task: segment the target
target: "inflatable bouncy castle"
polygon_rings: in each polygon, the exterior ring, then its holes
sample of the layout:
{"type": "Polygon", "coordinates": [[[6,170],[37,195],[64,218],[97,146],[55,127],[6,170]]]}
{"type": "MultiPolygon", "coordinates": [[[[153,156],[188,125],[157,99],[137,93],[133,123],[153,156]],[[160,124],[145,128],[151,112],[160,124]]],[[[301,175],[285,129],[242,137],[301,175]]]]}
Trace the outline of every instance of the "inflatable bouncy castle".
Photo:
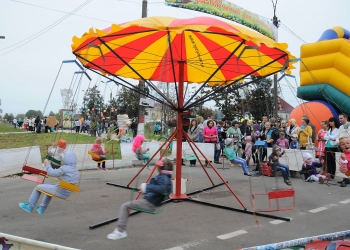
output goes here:
{"type": "Polygon", "coordinates": [[[328,120],[331,116],[338,117],[339,113],[347,113],[350,117],[350,32],[340,27],[335,27],[325,31],[317,42],[310,44],[305,44],[301,46],[300,59],[301,57],[300,70],[300,86],[297,92],[297,96],[303,100],[310,101],[296,107],[289,116],[296,119],[299,125],[302,116],[307,115],[315,126],[317,131],[321,129],[320,124],[322,120],[328,120]]]}
{"type": "Polygon", "coordinates": [[[350,115],[350,32],[347,30],[340,27],[336,27],[325,31],[316,43],[302,45],[300,55],[301,59],[300,72],[300,86],[298,89],[298,97],[304,100],[312,101],[315,100],[322,100],[332,105],[334,109],[346,114],[350,115]]]}

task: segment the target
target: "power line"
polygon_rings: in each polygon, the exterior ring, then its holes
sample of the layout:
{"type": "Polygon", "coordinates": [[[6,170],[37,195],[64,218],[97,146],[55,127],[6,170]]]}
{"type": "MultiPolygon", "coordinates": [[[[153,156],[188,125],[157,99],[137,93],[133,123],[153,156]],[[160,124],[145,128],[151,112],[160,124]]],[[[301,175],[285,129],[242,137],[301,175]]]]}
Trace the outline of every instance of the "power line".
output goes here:
{"type": "Polygon", "coordinates": [[[0,50],[0,51],[19,45],[13,49],[2,54],[0,54],[0,56],[2,56],[7,54],[21,47],[37,38],[53,28],[69,17],[82,8],[92,1],[93,0],[88,0],[82,4],[75,9],[74,10],[58,20],[45,28],[29,37],[19,42],[0,50]]]}
{"type": "Polygon", "coordinates": [[[304,43],[308,43],[306,41],[301,38],[301,37],[296,34],[284,24],[281,22],[279,23],[283,26],[280,26],[285,29],[287,31],[293,35],[297,38],[304,43]]]}

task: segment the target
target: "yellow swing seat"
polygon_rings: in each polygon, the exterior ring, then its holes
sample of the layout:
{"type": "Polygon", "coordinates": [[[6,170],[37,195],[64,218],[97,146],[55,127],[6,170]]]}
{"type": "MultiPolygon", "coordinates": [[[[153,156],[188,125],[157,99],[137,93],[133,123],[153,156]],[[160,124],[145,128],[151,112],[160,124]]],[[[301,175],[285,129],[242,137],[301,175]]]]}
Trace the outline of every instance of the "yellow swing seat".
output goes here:
{"type": "Polygon", "coordinates": [[[52,179],[53,179],[59,182],[59,184],[57,188],[55,193],[53,194],[40,189],[41,188],[36,187],[36,190],[40,192],[53,198],[57,198],[62,200],[69,201],[73,200],[80,188],[79,186],[63,180],[59,180],[59,179],[48,176],[45,177],[52,179]],[[72,193],[69,197],[65,198],[60,197],[57,193],[56,195],[58,189],[63,189],[72,192],[72,193]]]}
{"type": "Polygon", "coordinates": [[[88,151],[89,156],[90,154],[90,159],[98,163],[101,163],[106,161],[106,159],[100,160],[96,160],[93,158],[100,158],[100,155],[97,154],[91,151],[88,151]]]}

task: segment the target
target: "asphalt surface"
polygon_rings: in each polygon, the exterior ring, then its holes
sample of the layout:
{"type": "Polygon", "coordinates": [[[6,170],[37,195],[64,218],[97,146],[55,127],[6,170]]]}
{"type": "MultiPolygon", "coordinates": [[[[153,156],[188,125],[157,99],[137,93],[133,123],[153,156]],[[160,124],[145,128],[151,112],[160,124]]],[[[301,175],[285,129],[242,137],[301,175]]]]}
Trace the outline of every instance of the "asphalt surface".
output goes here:
{"type": "MultiPolygon", "coordinates": [[[[117,241],[108,240],[105,236],[117,226],[115,222],[93,230],[89,229],[89,226],[117,217],[119,208],[122,203],[131,199],[131,192],[126,189],[106,185],[106,181],[126,185],[140,168],[123,168],[123,169],[103,171],[83,171],[80,183],[81,190],[72,202],[67,202],[60,200],[53,200],[43,216],[34,211],[31,215],[18,207],[18,202],[27,201],[35,183],[16,178],[0,178],[1,215],[0,232],[75,248],[90,250],[129,249],[170,249],[174,250],[189,249],[236,249],[335,232],[349,229],[348,219],[350,203],[349,187],[330,186],[303,182],[299,176],[292,179],[293,187],[296,193],[296,209],[288,211],[268,213],[282,217],[291,218],[291,222],[286,222],[202,205],[187,201],[177,202],[171,202],[165,205],[162,213],[158,215],[147,214],[143,213],[130,217],[127,229],[128,237],[117,241]]],[[[232,167],[226,170],[217,169],[222,174],[236,194],[251,211],[252,207],[249,198],[251,191],[255,193],[265,193],[272,190],[290,188],[282,182],[282,177],[252,177],[250,183],[248,177],[243,175],[242,169],[238,167],[232,167]]],[[[241,209],[242,207],[225,186],[220,186],[213,189],[194,195],[194,199],[241,209]]],[[[192,192],[212,185],[201,167],[189,168],[187,164],[183,169],[183,178],[188,178],[187,187],[187,192],[192,192]]],[[[149,170],[144,170],[131,186],[136,186],[145,180],[149,170]]],[[[266,197],[260,198],[256,198],[256,209],[267,205],[266,197]]],[[[221,182],[212,169],[207,170],[216,185],[221,182]]],[[[292,206],[292,202],[289,200],[285,202],[280,201],[280,206],[292,206]]]]}

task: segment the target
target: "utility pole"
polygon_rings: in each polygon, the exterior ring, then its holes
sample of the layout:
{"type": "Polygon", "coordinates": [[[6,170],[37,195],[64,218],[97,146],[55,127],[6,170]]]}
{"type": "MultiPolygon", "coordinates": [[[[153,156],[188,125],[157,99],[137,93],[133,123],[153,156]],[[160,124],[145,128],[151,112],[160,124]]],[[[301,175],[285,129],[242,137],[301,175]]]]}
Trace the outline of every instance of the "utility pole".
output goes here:
{"type": "MultiPolygon", "coordinates": [[[[274,87],[273,91],[274,103],[273,117],[277,119],[278,111],[278,106],[279,108],[278,101],[278,96],[277,79],[277,74],[278,73],[274,74],[274,87]]],[[[274,25],[275,25],[277,29],[279,26],[279,21],[276,15],[276,10],[277,2],[278,0],[271,0],[273,5],[274,13],[273,20],[272,20],[274,25]]],[[[276,40],[277,42],[277,38],[276,36],[276,40]]]]}
{"type": "MultiPolygon", "coordinates": [[[[137,131],[138,130],[137,134],[140,135],[144,135],[145,114],[145,110],[144,106],[141,106],[139,105],[139,111],[138,120],[139,122],[138,127],[137,131]]],[[[143,0],[142,3],[142,18],[148,17],[147,16],[147,0],[143,0]]],[[[145,82],[141,80],[139,82],[139,89],[143,91],[144,91],[145,87],[145,82]]],[[[139,103],[140,103],[141,98],[144,98],[145,96],[141,94],[139,94],[139,103]]]]}

